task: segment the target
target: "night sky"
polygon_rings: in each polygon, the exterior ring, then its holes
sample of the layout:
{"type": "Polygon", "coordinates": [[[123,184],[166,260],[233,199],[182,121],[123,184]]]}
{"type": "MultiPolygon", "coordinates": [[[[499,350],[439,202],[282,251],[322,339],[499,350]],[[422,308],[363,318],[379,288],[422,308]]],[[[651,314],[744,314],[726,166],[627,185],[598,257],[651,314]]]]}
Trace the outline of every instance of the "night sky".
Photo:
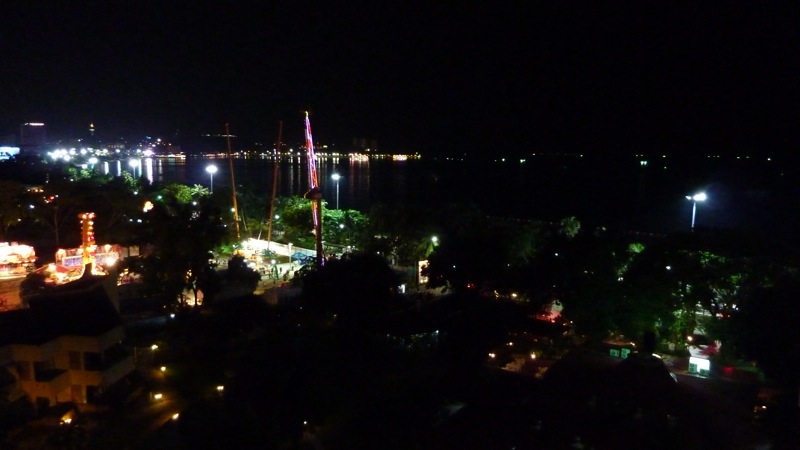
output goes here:
{"type": "Polygon", "coordinates": [[[269,141],[276,139],[278,120],[285,121],[284,141],[302,141],[302,110],[311,110],[316,142],[347,146],[355,136],[376,139],[383,150],[453,153],[527,154],[538,151],[603,153],[674,152],[775,154],[794,150],[799,120],[800,13],[777,2],[733,2],[718,8],[671,2],[326,2],[28,1],[3,2],[3,24],[0,28],[0,137],[15,133],[23,121],[44,121],[54,137],[84,131],[92,121],[100,134],[125,136],[219,133],[229,121],[233,133],[269,141]]]}

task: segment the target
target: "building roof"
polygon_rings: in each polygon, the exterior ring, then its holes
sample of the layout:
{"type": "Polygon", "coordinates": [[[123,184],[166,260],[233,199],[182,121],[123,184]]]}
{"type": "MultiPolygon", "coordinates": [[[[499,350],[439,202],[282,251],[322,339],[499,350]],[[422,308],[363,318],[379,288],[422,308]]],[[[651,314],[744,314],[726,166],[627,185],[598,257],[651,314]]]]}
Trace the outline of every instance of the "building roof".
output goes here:
{"type": "Polygon", "coordinates": [[[0,346],[11,344],[31,344],[43,342],[47,340],[43,334],[44,330],[40,330],[36,325],[36,321],[30,309],[19,309],[0,313],[0,346]]]}
{"type": "Polygon", "coordinates": [[[47,291],[34,297],[29,300],[29,308],[0,313],[0,345],[15,344],[40,344],[61,336],[99,336],[123,324],[122,320],[102,284],[104,277],[86,277],[75,281],[76,285],[67,284],[47,291]]]}

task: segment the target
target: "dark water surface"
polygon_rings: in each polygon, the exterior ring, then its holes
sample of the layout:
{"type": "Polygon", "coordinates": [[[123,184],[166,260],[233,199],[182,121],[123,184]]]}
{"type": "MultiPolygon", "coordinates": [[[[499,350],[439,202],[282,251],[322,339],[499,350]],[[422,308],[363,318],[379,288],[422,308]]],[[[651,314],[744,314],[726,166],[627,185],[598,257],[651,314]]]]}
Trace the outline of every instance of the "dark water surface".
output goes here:
{"type": "MultiPolygon", "coordinates": [[[[738,228],[755,229],[769,234],[794,232],[799,216],[797,172],[770,160],[711,160],[677,161],[666,158],[644,158],[534,157],[524,161],[496,161],[474,162],[423,159],[400,161],[377,159],[358,161],[344,157],[320,159],[318,163],[320,185],[329,208],[336,205],[337,187],[330,175],[341,174],[338,188],[340,208],[368,211],[374,203],[429,202],[472,202],[488,215],[555,221],[572,214],[585,224],[620,228],[628,230],[661,233],[690,229],[693,203],[684,197],[705,190],[709,200],[697,204],[697,227],[738,228]]],[[[153,181],[209,185],[210,177],[205,169],[210,163],[219,167],[212,180],[217,189],[229,186],[230,178],[229,161],[224,158],[188,157],[184,159],[159,158],[143,162],[143,173],[153,181]]],[[[233,162],[236,185],[247,186],[261,194],[271,193],[274,163],[271,158],[235,158],[233,162]]],[[[305,158],[283,158],[278,165],[278,195],[301,195],[309,189],[305,158]]],[[[132,170],[126,163],[112,164],[111,171],[132,170]]]]}

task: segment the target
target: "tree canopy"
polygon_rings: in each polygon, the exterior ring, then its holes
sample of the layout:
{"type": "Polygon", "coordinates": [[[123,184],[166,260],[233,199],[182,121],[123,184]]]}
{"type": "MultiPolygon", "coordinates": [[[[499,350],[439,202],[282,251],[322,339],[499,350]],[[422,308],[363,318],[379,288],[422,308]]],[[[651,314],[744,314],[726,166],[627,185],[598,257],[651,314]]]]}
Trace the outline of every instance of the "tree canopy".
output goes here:
{"type": "Polygon", "coordinates": [[[143,280],[150,292],[160,294],[169,303],[176,301],[182,303],[184,290],[197,290],[199,277],[208,269],[211,257],[211,251],[223,243],[229,236],[229,231],[221,219],[219,210],[206,201],[182,202],[183,198],[179,196],[170,196],[167,191],[147,214],[138,233],[138,241],[144,244],[143,256],[133,269],[142,274],[143,280]]]}

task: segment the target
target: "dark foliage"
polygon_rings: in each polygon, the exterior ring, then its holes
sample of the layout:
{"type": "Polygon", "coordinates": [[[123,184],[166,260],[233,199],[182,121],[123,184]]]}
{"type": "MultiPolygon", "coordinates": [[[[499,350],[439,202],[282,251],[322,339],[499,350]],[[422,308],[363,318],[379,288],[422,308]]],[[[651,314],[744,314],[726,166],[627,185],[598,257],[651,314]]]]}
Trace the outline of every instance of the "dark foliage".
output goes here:
{"type": "Polygon", "coordinates": [[[363,253],[347,255],[340,259],[330,259],[322,268],[314,268],[301,272],[304,299],[310,307],[323,311],[335,313],[345,322],[364,322],[389,313],[396,307],[397,298],[395,292],[399,282],[396,275],[381,256],[363,253]]]}

